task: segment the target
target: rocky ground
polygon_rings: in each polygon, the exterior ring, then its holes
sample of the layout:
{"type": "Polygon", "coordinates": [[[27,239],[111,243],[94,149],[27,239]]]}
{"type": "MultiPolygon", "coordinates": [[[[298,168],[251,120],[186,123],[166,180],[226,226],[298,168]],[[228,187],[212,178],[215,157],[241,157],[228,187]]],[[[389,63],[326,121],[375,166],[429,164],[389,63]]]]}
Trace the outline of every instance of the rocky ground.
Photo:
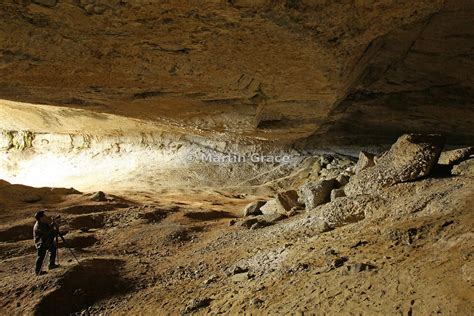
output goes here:
{"type": "Polygon", "coordinates": [[[445,314],[468,315],[474,313],[473,268],[473,161],[471,148],[441,153],[443,140],[436,136],[404,135],[389,151],[377,156],[362,152],[358,161],[339,155],[314,156],[309,174],[275,194],[239,194],[237,189],[167,190],[155,195],[133,194],[126,199],[107,194],[84,194],[72,189],[37,189],[1,182],[0,195],[2,224],[0,228],[1,265],[0,312],[7,314],[96,314],[235,313],[248,312],[253,314],[315,312],[353,314],[445,314]],[[34,248],[31,238],[32,212],[40,207],[62,216],[63,229],[70,246],[79,259],[79,265],[61,242],[59,259],[62,267],[39,278],[33,277],[34,248]]]}

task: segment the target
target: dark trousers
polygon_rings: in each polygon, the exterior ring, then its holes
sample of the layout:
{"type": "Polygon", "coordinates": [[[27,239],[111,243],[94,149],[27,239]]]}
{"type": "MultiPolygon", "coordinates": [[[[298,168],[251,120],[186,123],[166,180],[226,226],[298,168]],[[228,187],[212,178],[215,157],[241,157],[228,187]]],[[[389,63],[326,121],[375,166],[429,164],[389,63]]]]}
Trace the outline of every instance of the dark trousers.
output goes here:
{"type": "Polygon", "coordinates": [[[35,271],[37,275],[41,270],[43,262],[46,256],[46,252],[49,251],[50,253],[49,262],[49,266],[51,266],[55,264],[56,256],[57,253],[56,246],[53,244],[48,247],[41,246],[41,247],[37,249],[37,254],[35,266],[35,271]]]}

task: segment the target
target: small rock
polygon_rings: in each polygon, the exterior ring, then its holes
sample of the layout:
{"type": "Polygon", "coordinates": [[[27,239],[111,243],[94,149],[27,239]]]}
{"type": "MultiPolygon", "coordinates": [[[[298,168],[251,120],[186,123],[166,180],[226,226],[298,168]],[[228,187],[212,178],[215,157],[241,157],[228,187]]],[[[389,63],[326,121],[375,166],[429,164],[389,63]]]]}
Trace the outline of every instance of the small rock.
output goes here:
{"type": "Polygon", "coordinates": [[[214,275],[211,276],[207,279],[204,281],[205,286],[206,285],[208,285],[217,281],[218,279],[218,277],[214,275]]]}
{"type": "Polygon", "coordinates": [[[229,226],[231,226],[235,225],[237,221],[235,219],[231,219],[229,222],[229,226]]]}
{"type": "Polygon", "coordinates": [[[312,167],[311,172],[311,174],[316,175],[318,175],[322,168],[321,169],[321,164],[319,162],[315,162],[312,167]]]}
{"type": "Polygon", "coordinates": [[[262,200],[258,200],[247,205],[244,210],[243,212],[243,216],[257,215],[261,215],[262,214],[261,207],[265,205],[266,203],[266,201],[262,200]]]}
{"type": "Polygon", "coordinates": [[[258,221],[258,222],[253,224],[250,228],[252,230],[253,230],[266,227],[272,225],[271,223],[264,221],[258,221]]]}
{"type": "Polygon", "coordinates": [[[347,267],[347,271],[353,273],[358,273],[364,271],[368,271],[372,270],[376,268],[376,266],[370,264],[364,263],[355,263],[348,266],[347,267]]]}
{"type": "Polygon", "coordinates": [[[237,274],[239,274],[243,273],[248,272],[248,268],[244,268],[239,266],[236,266],[231,268],[225,273],[229,276],[237,274]]]}
{"type": "Polygon", "coordinates": [[[340,267],[343,266],[346,261],[348,261],[349,260],[345,257],[339,257],[337,258],[331,259],[327,261],[328,268],[331,269],[335,269],[340,267]]]}
{"type": "Polygon", "coordinates": [[[326,203],[330,201],[330,195],[331,191],[337,184],[336,179],[326,180],[312,181],[306,182],[299,190],[299,195],[300,197],[299,202],[305,205],[306,210],[310,210],[322,204],[326,203]]]}
{"type": "Polygon", "coordinates": [[[234,274],[236,275],[231,276],[231,280],[234,282],[240,282],[248,280],[252,277],[251,276],[248,272],[243,272],[245,273],[234,274]]]}
{"type": "Polygon", "coordinates": [[[211,299],[207,298],[203,298],[205,299],[194,299],[188,302],[188,303],[183,311],[183,313],[190,313],[199,309],[202,308],[206,307],[210,305],[211,299]]]}
{"type": "Polygon", "coordinates": [[[357,163],[355,167],[355,174],[357,174],[363,170],[373,166],[375,165],[375,160],[374,162],[375,155],[364,151],[361,151],[359,154],[359,158],[357,163]]]}
{"type": "Polygon", "coordinates": [[[258,298],[253,298],[249,301],[249,305],[252,306],[259,308],[263,305],[264,301],[258,298]]]}
{"type": "Polygon", "coordinates": [[[91,200],[93,201],[100,202],[107,201],[107,199],[105,193],[101,191],[99,191],[91,195],[91,200]]]}
{"type": "Polygon", "coordinates": [[[334,159],[331,155],[325,154],[323,154],[320,158],[319,162],[321,167],[323,168],[330,164],[334,159]]]}
{"type": "Polygon", "coordinates": [[[286,215],[290,212],[293,207],[302,207],[298,201],[298,193],[293,190],[288,190],[290,191],[279,192],[275,198],[267,202],[260,209],[263,214],[281,214],[286,215]]]}
{"type": "Polygon", "coordinates": [[[474,263],[471,261],[466,263],[461,267],[461,271],[463,280],[471,284],[472,285],[474,285],[474,263]]]}
{"type": "Polygon", "coordinates": [[[254,217],[250,218],[248,218],[242,221],[238,222],[238,226],[246,228],[250,228],[253,225],[259,221],[259,219],[254,217]]]}

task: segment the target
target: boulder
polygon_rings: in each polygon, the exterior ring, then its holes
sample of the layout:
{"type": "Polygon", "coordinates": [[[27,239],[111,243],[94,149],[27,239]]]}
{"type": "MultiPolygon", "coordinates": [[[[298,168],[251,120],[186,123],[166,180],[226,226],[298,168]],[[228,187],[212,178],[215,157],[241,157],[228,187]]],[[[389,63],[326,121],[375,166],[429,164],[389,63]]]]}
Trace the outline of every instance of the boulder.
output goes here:
{"type": "Polygon", "coordinates": [[[330,195],[331,191],[338,183],[336,179],[331,179],[329,180],[309,181],[302,186],[299,190],[299,195],[300,197],[299,202],[305,205],[306,210],[310,210],[322,204],[326,203],[330,201],[330,195]]]}
{"type": "Polygon", "coordinates": [[[245,208],[243,212],[243,216],[259,215],[263,214],[262,213],[260,209],[264,204],[265,206],[266,201],[262,200],[259,200],[248,204],[245,208]]]}
{"type": "Polygon", "coordinates": [[[437,162],[441,165],[453,165],[458,164],[463,161],[469,159],[471,155],[474,155],[474,147],[470,146],[472,147],[468,147],[447,151],[443,151],[440,156],[437,162]]]}
{"type": "Polygon", "coordinates": [[[93,201],[100,202],[107,201],[107,199],[105,193],[101,191],[99,191],[91,195],[91,200],[93,201]]]}
{"type": "Polygon", "coordinates": [[[361,172],[363,170],[367,168],[371,167],[375,165],[375,160],[374,162],[375,155],[364,151],[361,151],[359,155],[359,158],[357,163],[355,167],[355,174],[357,174],[361,172]]]}
{"type": "Polygon", "coordinates": [[[333,189],[331,192],[330,196],[330,200],[333,201],[337,198],[341,197],[345,197],[344,189],[340,188],[341,189],[333,189]]]}
{"type": "Polygon", "coordinates": [[[295,207],[299,207],[301,206],[298,200],[298,193],[294,190],[287,191],[278,193],[275,198],[267,202],[260,209],[263,214],[281,214],[286,215],[295,207]]]}
{"type": "Polygon", "coordinates": [[[352,223],[354,223],[364,219],[366,216],[365,212],[366,208],[371,208],[370,204],[377,200],[377,199],[369,195],[360,195],[354,198],[346,197],[342,197],[324,205],[318,209],[317,225],[320,231],[323,232],[352,223]]]}
{"type": "Polygon", "coordinates": [[[349,182],[345,187],[345,192],[347,196],[353,196],[361,194],[370,194],[375,193],[381,189],[399,183],[414,180],[428,175],[438,160],[443,146],[444,140],[440,135],[429,135],[405,134],[398,139],[391,149],[378,159],[376,165],[361,171],[357,175],[353,176],[349,182]]]}

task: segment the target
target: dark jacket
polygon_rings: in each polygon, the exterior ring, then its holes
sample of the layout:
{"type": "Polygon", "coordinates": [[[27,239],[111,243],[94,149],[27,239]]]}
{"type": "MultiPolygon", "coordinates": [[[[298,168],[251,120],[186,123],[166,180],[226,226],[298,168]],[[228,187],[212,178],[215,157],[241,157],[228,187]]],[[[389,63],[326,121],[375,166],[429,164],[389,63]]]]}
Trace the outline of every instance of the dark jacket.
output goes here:
{"type": "Polygon", "coordinates": [[[54,238],[56,237],[57,233],[55,229],[50,225],[37,221],[34,226],[33,231],[34,238],[35,244],[37,249],[42,248],[47,248],[51,247],[54,243],[54,238]]]}

